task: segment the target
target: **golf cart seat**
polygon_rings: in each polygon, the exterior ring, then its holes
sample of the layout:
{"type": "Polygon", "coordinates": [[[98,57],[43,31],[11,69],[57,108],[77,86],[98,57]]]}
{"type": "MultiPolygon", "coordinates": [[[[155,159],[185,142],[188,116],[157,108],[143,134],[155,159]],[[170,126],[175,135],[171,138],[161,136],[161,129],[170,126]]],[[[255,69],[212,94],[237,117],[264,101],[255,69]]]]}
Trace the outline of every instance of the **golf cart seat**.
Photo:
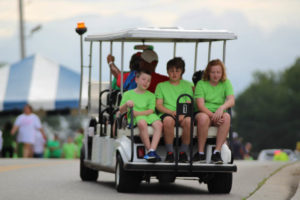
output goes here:
{"type": "MultiPolygon", "coordinates": [[[[208,138],[216,138],[218,127],[212,126],[211,126],[208,131],[208,138]]],[[[150,126],[148,126],[148,130],[149,136],[152,136],[154,131],[154,129],[150,126]]],[[[134,130],[134,136],[139,136],[139,131],[138,127],[135,127],[134,130]]],[[[131,136],[131,132],[130,128],[126,128],[125,134],[127,135],[125,136],[131,136]]],[[[193,133],[193,137],[196,138],[197,136],[197,128],[195,125],[193,133]]],[[[182,128],[179,128],[179,136],[183,135],[182,134],[182,128]]],[[[174,135],[175,137],[176,129],[176,128],[174,128],[174,135]]]]}

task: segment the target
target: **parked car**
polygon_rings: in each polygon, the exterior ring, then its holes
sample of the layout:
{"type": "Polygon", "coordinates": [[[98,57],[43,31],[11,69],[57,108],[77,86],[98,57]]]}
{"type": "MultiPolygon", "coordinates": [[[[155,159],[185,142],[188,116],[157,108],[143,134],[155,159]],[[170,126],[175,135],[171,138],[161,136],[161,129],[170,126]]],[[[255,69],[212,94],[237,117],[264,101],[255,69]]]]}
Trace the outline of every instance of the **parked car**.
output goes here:
{"type": "Polygon", "coordinates": [[[296,161],[297,159],[297,158],[294,152],[290,149],[265,149],[260,152],[258,157],[258,161],[272,161],[274,156],[274,153],[277,151],[282,151],[286,153],[289,157],[289,161],[296,161]]]}

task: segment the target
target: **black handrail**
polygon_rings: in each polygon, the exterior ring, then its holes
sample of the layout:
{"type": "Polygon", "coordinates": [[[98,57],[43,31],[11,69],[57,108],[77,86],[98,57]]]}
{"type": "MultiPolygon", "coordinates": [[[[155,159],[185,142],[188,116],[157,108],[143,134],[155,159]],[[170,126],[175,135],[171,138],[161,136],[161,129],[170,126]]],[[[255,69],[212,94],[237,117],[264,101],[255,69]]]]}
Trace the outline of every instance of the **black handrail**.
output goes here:
{"type": "Polygon", "coordinates": [[[130,121],[131,137],[131,162],[133,162],[134,152],[134,129],[133,122],[134,118],[133,113],[133,107],[131,107],[130,110],[131,121],[130,121]]]}
{"type": "MultiPolygon", "coordinates": [[[[231,151],[231,152],[233,152],[233,136],[232,121],[232,109],[230,108],[228,108],[227,112],[229,113],[230,117],[230,122],[229,137],[229,147],[231,151]]],[[[232,164],[234,159],[233,157],[233,153],[232,153],[231,153],[232,159],[231,157],[231,162],[232,164]]]]}
{"type": "Polygon", "coordinates": [[[105,92],[109,92],[111,90],[107,89],[102,91],[101,91],[99,95],[99,107],[98,111],[99,109],[98,115],[99,123],[101,124],[103,119],[102,118],[103,114],[101,109],[102,103],[102,96],[105,92]]]}
{"type": "Polygon", "coordinates": [[[178,165],[178,155],[179,135],[178,131],[179,133],[178,125],[179,127],[179,115],[191,116],[190,135],[190,172],[192,169],[192,163],[193,145],[193,127],[194,121],[193,108],[194,102],[193,97],[188,94],[182,94],[177,98],[176,107],[176,120],[175,124],[176,128],[176,134],[175,153],[175,167],[177,171],[178,165]],[[180,99],[185,96],[187,96],[192,101],[189,103],[179,103],[180,99]]]}

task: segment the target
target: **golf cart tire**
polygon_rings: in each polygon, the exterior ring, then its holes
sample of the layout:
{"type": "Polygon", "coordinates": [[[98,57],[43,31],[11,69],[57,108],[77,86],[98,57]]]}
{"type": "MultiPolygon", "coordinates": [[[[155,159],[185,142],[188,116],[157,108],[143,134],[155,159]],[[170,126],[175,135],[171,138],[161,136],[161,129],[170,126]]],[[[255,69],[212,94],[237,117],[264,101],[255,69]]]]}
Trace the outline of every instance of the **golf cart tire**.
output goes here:
{"type": "Polygon", "coordinates": [[[84,163],[84,155],[85,157],[84,145],[81,150],[80,159],[80,176],[83,182],[84,181],[95,181],[99,178],[98,177],[99,172],[96,170],[91,169],[85,166],[84,163]]]}
{"type": "Polygon", "coordinates": [[[136,173],[125,171],[123,167],[123,161],[120,155],[118,153],[117,155],[117,160],[115,174],[115,186],[117,191],[123,193],[133,193],[137,191],[140,183],[141,179],[136,173]]]}
{"type": "Polygon", "coordinates": [[[213,178],[210,180],[209,180],[207,184],[209,192],[212,193],[221,193],[225,194],[226,193],[230,193],[232,186],[232,173],[215,173],[213,178]]]}

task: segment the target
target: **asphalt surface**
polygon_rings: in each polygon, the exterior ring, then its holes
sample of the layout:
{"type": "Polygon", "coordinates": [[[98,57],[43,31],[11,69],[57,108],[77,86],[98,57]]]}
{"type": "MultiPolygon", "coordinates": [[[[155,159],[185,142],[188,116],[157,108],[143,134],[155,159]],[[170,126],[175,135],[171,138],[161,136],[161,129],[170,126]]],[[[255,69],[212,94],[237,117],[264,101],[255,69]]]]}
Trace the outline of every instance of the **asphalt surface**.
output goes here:
{"type": "MultiPolygon", "coordinates": [[[[79,160],[18,159],[0,159],[0,199],[7,200],[33,200],[37,199],[50,200],[68,200],[83,199],[87,200],[98,199],[119,199],[126,200],[143,199],[143,200],[156,198],[163,199],[177,199],[181,198],[194,199],[242,199],[249,196],[257,187],[261,181],[267,178],[269,180],[276,177],[279,172],[285,172],[281,170],[274,175],[269,177],[271,173],[285,165],[285,163],[277,162],[236,161],[238,172],[234,173],[232,190],[230,194],[215,195],[208,192],[206,184],[201,184],[196,180],[176,179],[175,184],[164,185],[160,185],[156,179],[152,179],[150,184],[143,182],[138,193],[132,194],[126,194],[118,193],[114,187],[114,174],[100,172],[99,177],[97,182],[84,182],[80,180],[79,173],[79,160]]],[[[295,175],[289,177],[290,184],[293,188],[289,193],[290,197],[295,192],[298,185],[297,180],[295,175]]],[[[256,199],[261,196],[254,196],[265,189],[263,185],[259,190],[248,199],[256,199]]],[[[297,173],[298,165],[291,165],[295,171],[292,173],[297,173]]],[[[273,184],[271,180],[264,185],[273,184]]],[[[291,171],[288,167],[286,171],[291,171]]],[[[266,189],[265,192],[270,192],[266,189]]],[[[285,174],[280,176],[286,176],[285,174]]]]}

